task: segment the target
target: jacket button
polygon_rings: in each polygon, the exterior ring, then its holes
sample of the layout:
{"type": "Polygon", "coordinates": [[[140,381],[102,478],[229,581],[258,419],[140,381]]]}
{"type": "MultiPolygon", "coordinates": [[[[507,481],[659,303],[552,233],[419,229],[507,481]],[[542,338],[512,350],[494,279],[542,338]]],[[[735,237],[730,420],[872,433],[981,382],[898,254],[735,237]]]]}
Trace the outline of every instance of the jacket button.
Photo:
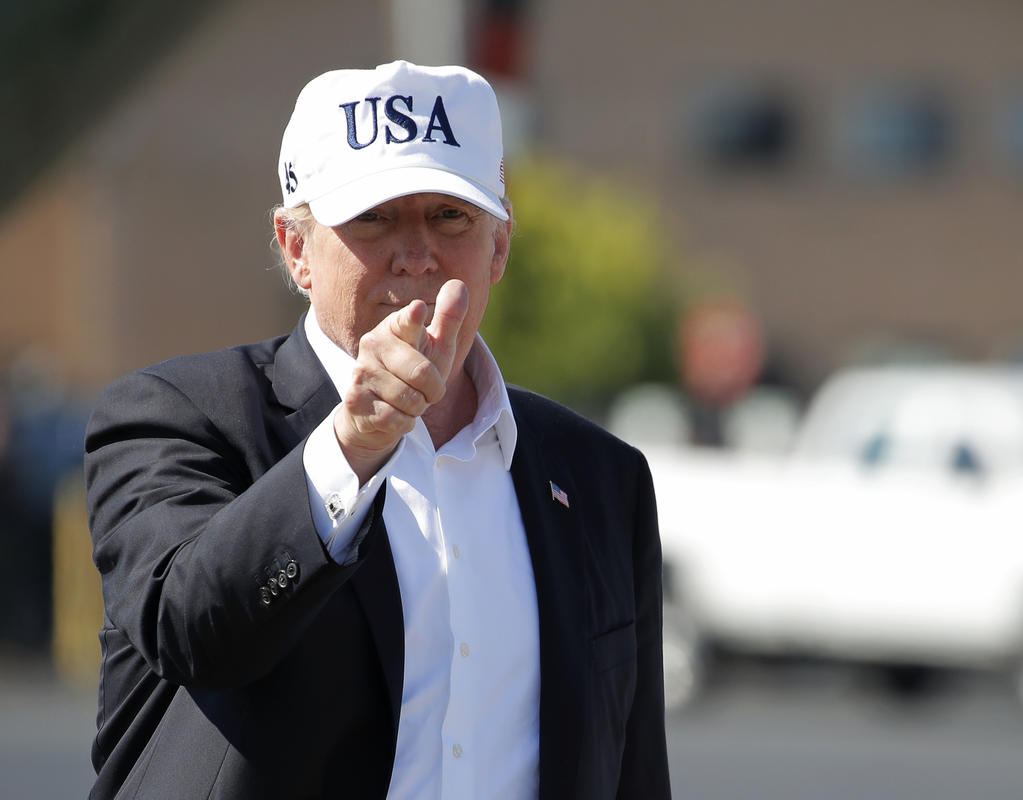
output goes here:
{"type": "Polygon", "coordinates": [[[278,573],[277,578],[278,585],[283,589],[283,588],[287,587],[289,580],[285,570],[283,570],[278,573]]]}
{"type": "Polygon", "coordinates": [[[278,582],[276,577],[271,577],[268,581],[267,587],[270,593],[275,597],[278,595],[279,591],[278,586],[278,582]]]}
{"type": "Polygon", "coordinates": [[[292,580],[297,580],[299,569],[298,565],[296,561],[292,560],[293,561],[289,561],[285,568],[285,572],[288,578],[292,580]]]}
{"type": "Polygon", "coordinates": [[[260,600],[263,605],[268,606],[272,603],[273,598],[271,593],[269,589],[265,586],[260,588],[260,600]]]}

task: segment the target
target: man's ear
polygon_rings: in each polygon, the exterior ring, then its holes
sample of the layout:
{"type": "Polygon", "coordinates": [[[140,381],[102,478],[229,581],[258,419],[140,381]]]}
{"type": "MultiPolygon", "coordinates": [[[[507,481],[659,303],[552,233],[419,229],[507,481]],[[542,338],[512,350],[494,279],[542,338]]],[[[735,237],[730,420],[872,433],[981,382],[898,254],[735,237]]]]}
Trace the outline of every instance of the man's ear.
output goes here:
{"type": "Polygon", "coordinates": [[[494,236],[494,252],[491,267],[491,285],[499,282],[504,274],[510,252],[510,247],[514,223],[510,206],[506,206],[510,218],[506,221],[496,220],[494,236]]]}
{"type": "Polygon", "coordinates": [[[311,276],[307,261],[307,242],[294,225],[288,223],[283,209],[279,209],[275,214],[274,220],[275,234],[287,268],[295,284],[301,289],[308,291],[311,286],[311,276]]]}

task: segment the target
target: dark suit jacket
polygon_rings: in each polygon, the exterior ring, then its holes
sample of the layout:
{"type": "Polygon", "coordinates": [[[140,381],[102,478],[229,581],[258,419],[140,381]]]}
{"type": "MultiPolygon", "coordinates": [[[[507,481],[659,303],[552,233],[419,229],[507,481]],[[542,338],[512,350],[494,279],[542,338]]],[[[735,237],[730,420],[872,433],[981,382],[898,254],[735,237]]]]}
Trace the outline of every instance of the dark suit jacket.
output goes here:
{"type": "MultiPolygon", "coordinates": [[[[86,444],[88,499],[95,560],[102,577],[107,619],[100,635],[103,653],[98,724],[92,759],[99,775],[90,797],[183,800],[191,798],[384,798],[394,756],[403,680],[403,608],[382,515],[383,490],[374,502],[357,562],[345,568],[329,559],[312,523],[302,460],[303,441],[339,400],[307,341],[301,323],[290,336],[210,354],[176,359],[130,375],[105,390],[90,423],[86,444]]],[[[660,552],[651,479],[642,455],[566,409],[529,392],[510,390],[519,434],[512,471],[534,569],[540,632],[540,797],[546,800],[621,798],[653,799],[669,797],[662,697],[660,552]],[[569,494],[569,509],[551,499],[551,480],[569,494]]]]}

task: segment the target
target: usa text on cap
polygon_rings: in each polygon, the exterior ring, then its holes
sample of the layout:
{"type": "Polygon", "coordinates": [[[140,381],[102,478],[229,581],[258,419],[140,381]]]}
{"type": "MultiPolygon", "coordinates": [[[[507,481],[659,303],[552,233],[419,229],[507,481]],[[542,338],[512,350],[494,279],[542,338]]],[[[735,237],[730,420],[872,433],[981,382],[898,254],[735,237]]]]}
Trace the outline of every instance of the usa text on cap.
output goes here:
{"type": "Polygon", "coordinates": [[[465,199],[505,221],[508,217],[502,203],[504,185],[501,122],[495,93],[480,75],[459,66],[423,67],[400,60],[371,70],[334,70],[316,77],[303,88],[283,137],[279,171],[284,205],[290,209],[308,202],[314,216],[321,224],[336,226],[383,202],[412,193],[437,192],[465,199]]]}

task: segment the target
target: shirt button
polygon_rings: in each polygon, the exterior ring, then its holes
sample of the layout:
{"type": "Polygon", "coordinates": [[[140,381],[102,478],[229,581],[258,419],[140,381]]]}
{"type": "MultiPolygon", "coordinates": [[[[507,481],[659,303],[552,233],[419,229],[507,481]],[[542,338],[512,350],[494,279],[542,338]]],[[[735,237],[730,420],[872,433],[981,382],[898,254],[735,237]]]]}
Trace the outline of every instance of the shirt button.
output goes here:
{"type": "Polygon", "coordinates": [[[461,758],[463,754],[463,747],[457,743],[453,745],[452,751],[455,758],[461,758]]]}
{"type": "Polygon", "coordinates": [[[468,643],[462,642],[459,649],[463,658],[467,658],[470,653],[470,649],[468,643]]]}
{"type": "Polygon", "coordinates": [[[452,549],[453,555],[456,559],[460,558],[460,550],[458,546],[453,544],[452,549]]]}

